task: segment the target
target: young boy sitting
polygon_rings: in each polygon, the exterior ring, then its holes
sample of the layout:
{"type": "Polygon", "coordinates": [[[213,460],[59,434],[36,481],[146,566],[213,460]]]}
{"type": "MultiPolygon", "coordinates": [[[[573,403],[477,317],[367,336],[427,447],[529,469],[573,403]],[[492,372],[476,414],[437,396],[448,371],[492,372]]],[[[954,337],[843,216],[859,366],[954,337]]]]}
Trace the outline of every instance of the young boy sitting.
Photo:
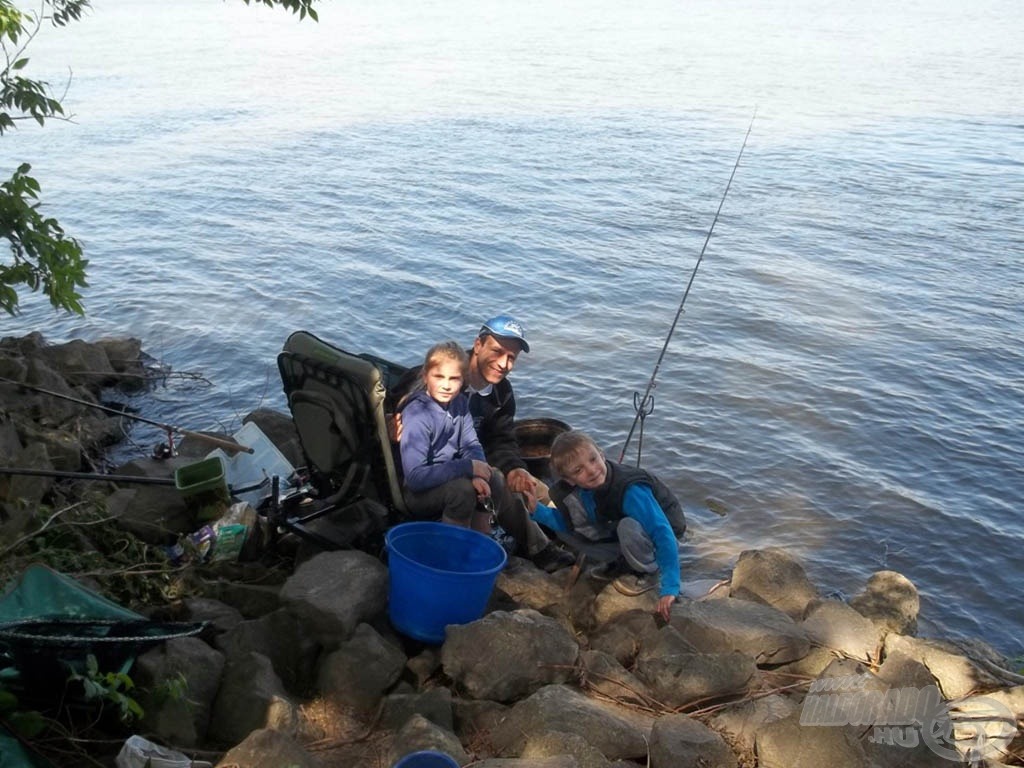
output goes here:
{"type": "Polygon", "coordinates": [[[550,496],[562,514],[536,520],[557,530],[571,530],[593,541],[617,541],[621,557],[633,572],[620,575],[613,583],[617,590],[628,595],[642,594],[660,584],[657,612],[665,621],[669,619],[671,607],[680,591],[679,545],[687,527],[681,505],[669,489],[657,478],[643,469],[624,466],[607,460],[592,438],[580,431],[568,431],[557,436],[550,449],[551,465],[561,479],[550,488],[550,496]]]}

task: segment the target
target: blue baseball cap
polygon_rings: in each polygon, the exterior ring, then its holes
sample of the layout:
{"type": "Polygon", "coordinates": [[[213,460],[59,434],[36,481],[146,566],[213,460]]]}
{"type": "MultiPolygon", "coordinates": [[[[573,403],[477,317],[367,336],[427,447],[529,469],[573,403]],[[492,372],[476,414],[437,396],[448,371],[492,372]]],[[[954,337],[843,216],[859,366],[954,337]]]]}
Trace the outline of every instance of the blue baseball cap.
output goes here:
{"type": "Polygon", "coordinates": [[[485,322],[478,333],[478,337],[489,335],[504,339],[510,339],[520,342],[523,352],[529,352],[529,345],[525,338],[525,328],[520,322],[511,316],[502,314],[494,317],[485,322]]]}

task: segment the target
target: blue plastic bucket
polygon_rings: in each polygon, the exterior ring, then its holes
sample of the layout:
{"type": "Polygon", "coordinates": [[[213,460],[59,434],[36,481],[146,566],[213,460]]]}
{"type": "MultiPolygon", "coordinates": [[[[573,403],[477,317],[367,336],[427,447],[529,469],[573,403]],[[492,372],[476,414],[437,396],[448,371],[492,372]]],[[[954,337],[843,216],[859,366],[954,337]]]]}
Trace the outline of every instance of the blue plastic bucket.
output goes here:
{"type": "Polygon", "coordinates": [[[459,768],[459,763],[453,758],[445,753],[427,750],[414,752],[406,755],[393,765],[392,768],[459,768]]]}
{"type": "Polygon", "coordinates": [[[489,537],[469,529],[436,522],[413,522],[397,525],[389,530],[385,537],[389,569],[389,617],[394,627],[407,636],[432,644],[442,644],[445,638],[445,627],[450,624],[464,624],[482,617],[497,575],[505,565],[507,554],[501,546],[489,537]]]}

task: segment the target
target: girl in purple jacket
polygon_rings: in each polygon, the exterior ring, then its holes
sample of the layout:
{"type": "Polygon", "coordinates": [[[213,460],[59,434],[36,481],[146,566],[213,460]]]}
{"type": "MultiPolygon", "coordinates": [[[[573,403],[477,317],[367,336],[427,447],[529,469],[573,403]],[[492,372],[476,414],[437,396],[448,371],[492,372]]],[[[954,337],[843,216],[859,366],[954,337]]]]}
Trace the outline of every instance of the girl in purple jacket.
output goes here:
{"type": "Polygon", "coordinates": [[[422,519],[434,519],[487,533],[491,533],[490,514],[480,506],[490,496],[501,505],[507,495],[500,472],[489,467],[476,434],[468,407],[468,399],[462,391],[468,359],[464,350],[453,340],[430,347],[422,369],[422,388],[412,393],[400,407],[402,428],[400,450],[404,474],[406,503],[413,516],[422,519]]]}

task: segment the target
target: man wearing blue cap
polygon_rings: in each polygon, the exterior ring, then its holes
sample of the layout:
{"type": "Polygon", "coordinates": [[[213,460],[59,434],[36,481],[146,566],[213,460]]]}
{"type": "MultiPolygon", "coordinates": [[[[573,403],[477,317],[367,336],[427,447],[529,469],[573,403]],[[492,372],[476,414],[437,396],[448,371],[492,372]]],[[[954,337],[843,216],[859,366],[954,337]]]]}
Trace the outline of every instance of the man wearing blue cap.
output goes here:
{"type": "Polygon", "coordinates": [[[530,352],[523,325],[510,315],[499,315],[486,321],[480,329],[471,349],[467,379],[471,415],[488,463],[504,472],[507,489],[514,494],[523,494],[525,501],[522,530],[508,530],[533,562],[545,571],[574,564],[573,556],[553,544],[528,514],[536,506],[537,480],[529,472],[521,455],[514,428],[516,405],[512,386],[507,378],[521,352],[530,352]]]}

